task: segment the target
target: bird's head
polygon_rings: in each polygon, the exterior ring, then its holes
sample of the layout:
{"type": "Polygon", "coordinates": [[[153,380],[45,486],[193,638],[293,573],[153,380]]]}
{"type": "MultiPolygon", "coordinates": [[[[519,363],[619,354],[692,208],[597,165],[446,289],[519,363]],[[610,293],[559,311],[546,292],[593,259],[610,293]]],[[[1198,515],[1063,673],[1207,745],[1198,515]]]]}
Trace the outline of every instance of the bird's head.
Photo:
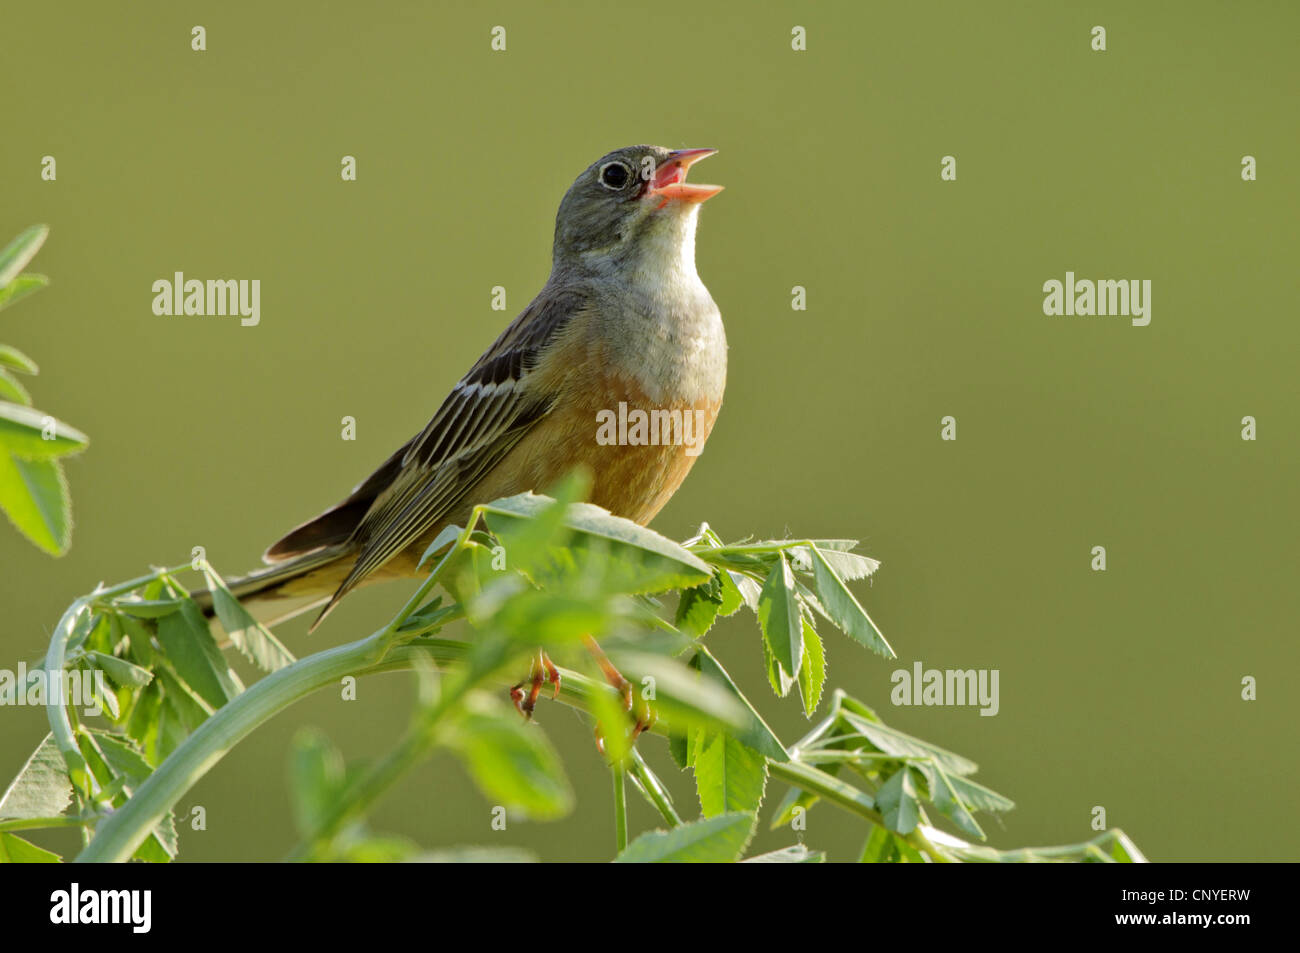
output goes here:
{"type": "Polygon", "coordinates": [[[560,204],[556,222],[554,256],[556,265],[585,265],[589,268],[625,267],[648,257],[689,255],[693,263],[695,226],[700,204],[723,190],[721,186],[686,183],[687,172],[692,164],[717,152],[714,148],[673,150],[651,145],[637,145],[610,152],[593,163],[575,180],[560,204]]]}

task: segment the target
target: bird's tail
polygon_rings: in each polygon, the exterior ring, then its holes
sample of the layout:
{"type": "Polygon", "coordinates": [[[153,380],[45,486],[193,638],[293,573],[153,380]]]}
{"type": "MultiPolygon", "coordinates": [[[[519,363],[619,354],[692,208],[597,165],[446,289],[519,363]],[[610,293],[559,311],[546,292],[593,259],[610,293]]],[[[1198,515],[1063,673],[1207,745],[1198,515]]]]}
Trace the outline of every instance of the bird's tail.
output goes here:
{"type": "MultiPolygon", "coordinates": [[[[274,625],[325,604],[346,575],[351,562],[352,550],[345,546],[332,546],[323,548],[252,572],[244,576],[227,581],[227,586],[256,620],[267,626],[274,625]]],[[[213,597],[209,590],[195,591],[192,596],[209,619],[214,616],[213,597]]]]}

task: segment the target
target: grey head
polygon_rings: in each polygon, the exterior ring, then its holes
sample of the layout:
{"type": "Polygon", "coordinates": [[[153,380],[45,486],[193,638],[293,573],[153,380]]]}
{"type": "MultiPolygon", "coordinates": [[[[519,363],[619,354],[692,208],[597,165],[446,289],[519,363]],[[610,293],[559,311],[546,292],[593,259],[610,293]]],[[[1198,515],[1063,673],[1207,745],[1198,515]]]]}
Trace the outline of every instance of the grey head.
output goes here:
{"type": "Polygon", "coordinates": [[[666,256],[672,260],[689,253],[693,269],[694,235],[700,204],[723,190],[720,186],[689,184],[684,180],[691,164],[717,152],[713,149],[672,150],[652,145],[638,145],[615,150],[601,157],[578,176],[563,198],[557,214],[553,254],[556,271],[604,272],[629,268],[659,270],[654,260],[666,256]]]}

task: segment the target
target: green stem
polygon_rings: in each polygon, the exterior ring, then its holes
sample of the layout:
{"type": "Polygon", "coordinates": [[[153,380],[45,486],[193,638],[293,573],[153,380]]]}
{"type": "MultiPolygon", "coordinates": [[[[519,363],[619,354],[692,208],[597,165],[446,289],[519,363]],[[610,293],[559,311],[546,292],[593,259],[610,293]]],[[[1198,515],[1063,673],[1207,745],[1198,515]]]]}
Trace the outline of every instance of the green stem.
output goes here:
{"type": "Polygon", "coordinates": [[[630,769],[632,774],[640,784],[641,789],[661,815],[670,828],[680,826],[682,821],[668,798],[657,777],[653,775],[640,752],[634,748],[631,750],[630,769]]]}
{"type": "Polygon", "coordinates": [[[386,647],[386,628],[364,639],[312,655],[265,677],[210,716],[159,766],[124,805],[101,823],[92,841],[77,858],[77,862],[119,862],[129,860],[148,835],[193,785],[212,768],[231,748],[269,718],[311,692],[381,661],[386,647]]]}
{"type": "Polygon", "coordinates": [[[95,823],[96,818],[92,816],[73,816],[64,816],[28,818],[23,818],[0,820],[0,832],[4,832],[28,829],[42,829],[74,827],[95,823]]]}
{"type": "MultiPolygon", "coordinates": [[[[382,656],[376,658],[388,630],[381,630],[365,639],[309,656],[262,679],[220,709],[179,746],[121,808],[102,822],[90,844],[76,860],[104,862],[128,860],[156,825],[187,791],[245,736],[293,702],[348,675],[360,676],[408,670],[417,664],[432,662],[440,668],[465,664],[470,648],[465,642],[441,639],[424,639],[394,646],[382,656]]],[[[617,697],[615,689],[574,671],[563,670],[560,700],[573,707],[587,708],[592,694],[603,691],[617,697]]]]}
{"type": "Polygon", "coordinates": [[[626,849],[628,842],[628,826],[626,796],[625,773],[622,765],[616,764],[611,767],[612,772],[615,815],[616,855],[626,849]]]}

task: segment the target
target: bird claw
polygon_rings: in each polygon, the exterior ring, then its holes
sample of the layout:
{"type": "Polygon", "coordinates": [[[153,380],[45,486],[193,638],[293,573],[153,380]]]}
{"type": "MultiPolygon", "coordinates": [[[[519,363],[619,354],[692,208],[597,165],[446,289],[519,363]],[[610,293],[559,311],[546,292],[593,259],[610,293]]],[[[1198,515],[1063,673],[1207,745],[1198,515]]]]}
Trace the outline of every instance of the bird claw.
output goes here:
{"type": "Polygon", "coordinates": [[[528,678],[511,687],[509,695],[516,708],[526,720],[530,720],[543,685],[549,683],[553,688],[552,700],[559,697],[562,679],[558,669],[544,651],[539,650],[532,663],[528,678]],[[527,684],[528,692],[523,690],[527,684]]]}

